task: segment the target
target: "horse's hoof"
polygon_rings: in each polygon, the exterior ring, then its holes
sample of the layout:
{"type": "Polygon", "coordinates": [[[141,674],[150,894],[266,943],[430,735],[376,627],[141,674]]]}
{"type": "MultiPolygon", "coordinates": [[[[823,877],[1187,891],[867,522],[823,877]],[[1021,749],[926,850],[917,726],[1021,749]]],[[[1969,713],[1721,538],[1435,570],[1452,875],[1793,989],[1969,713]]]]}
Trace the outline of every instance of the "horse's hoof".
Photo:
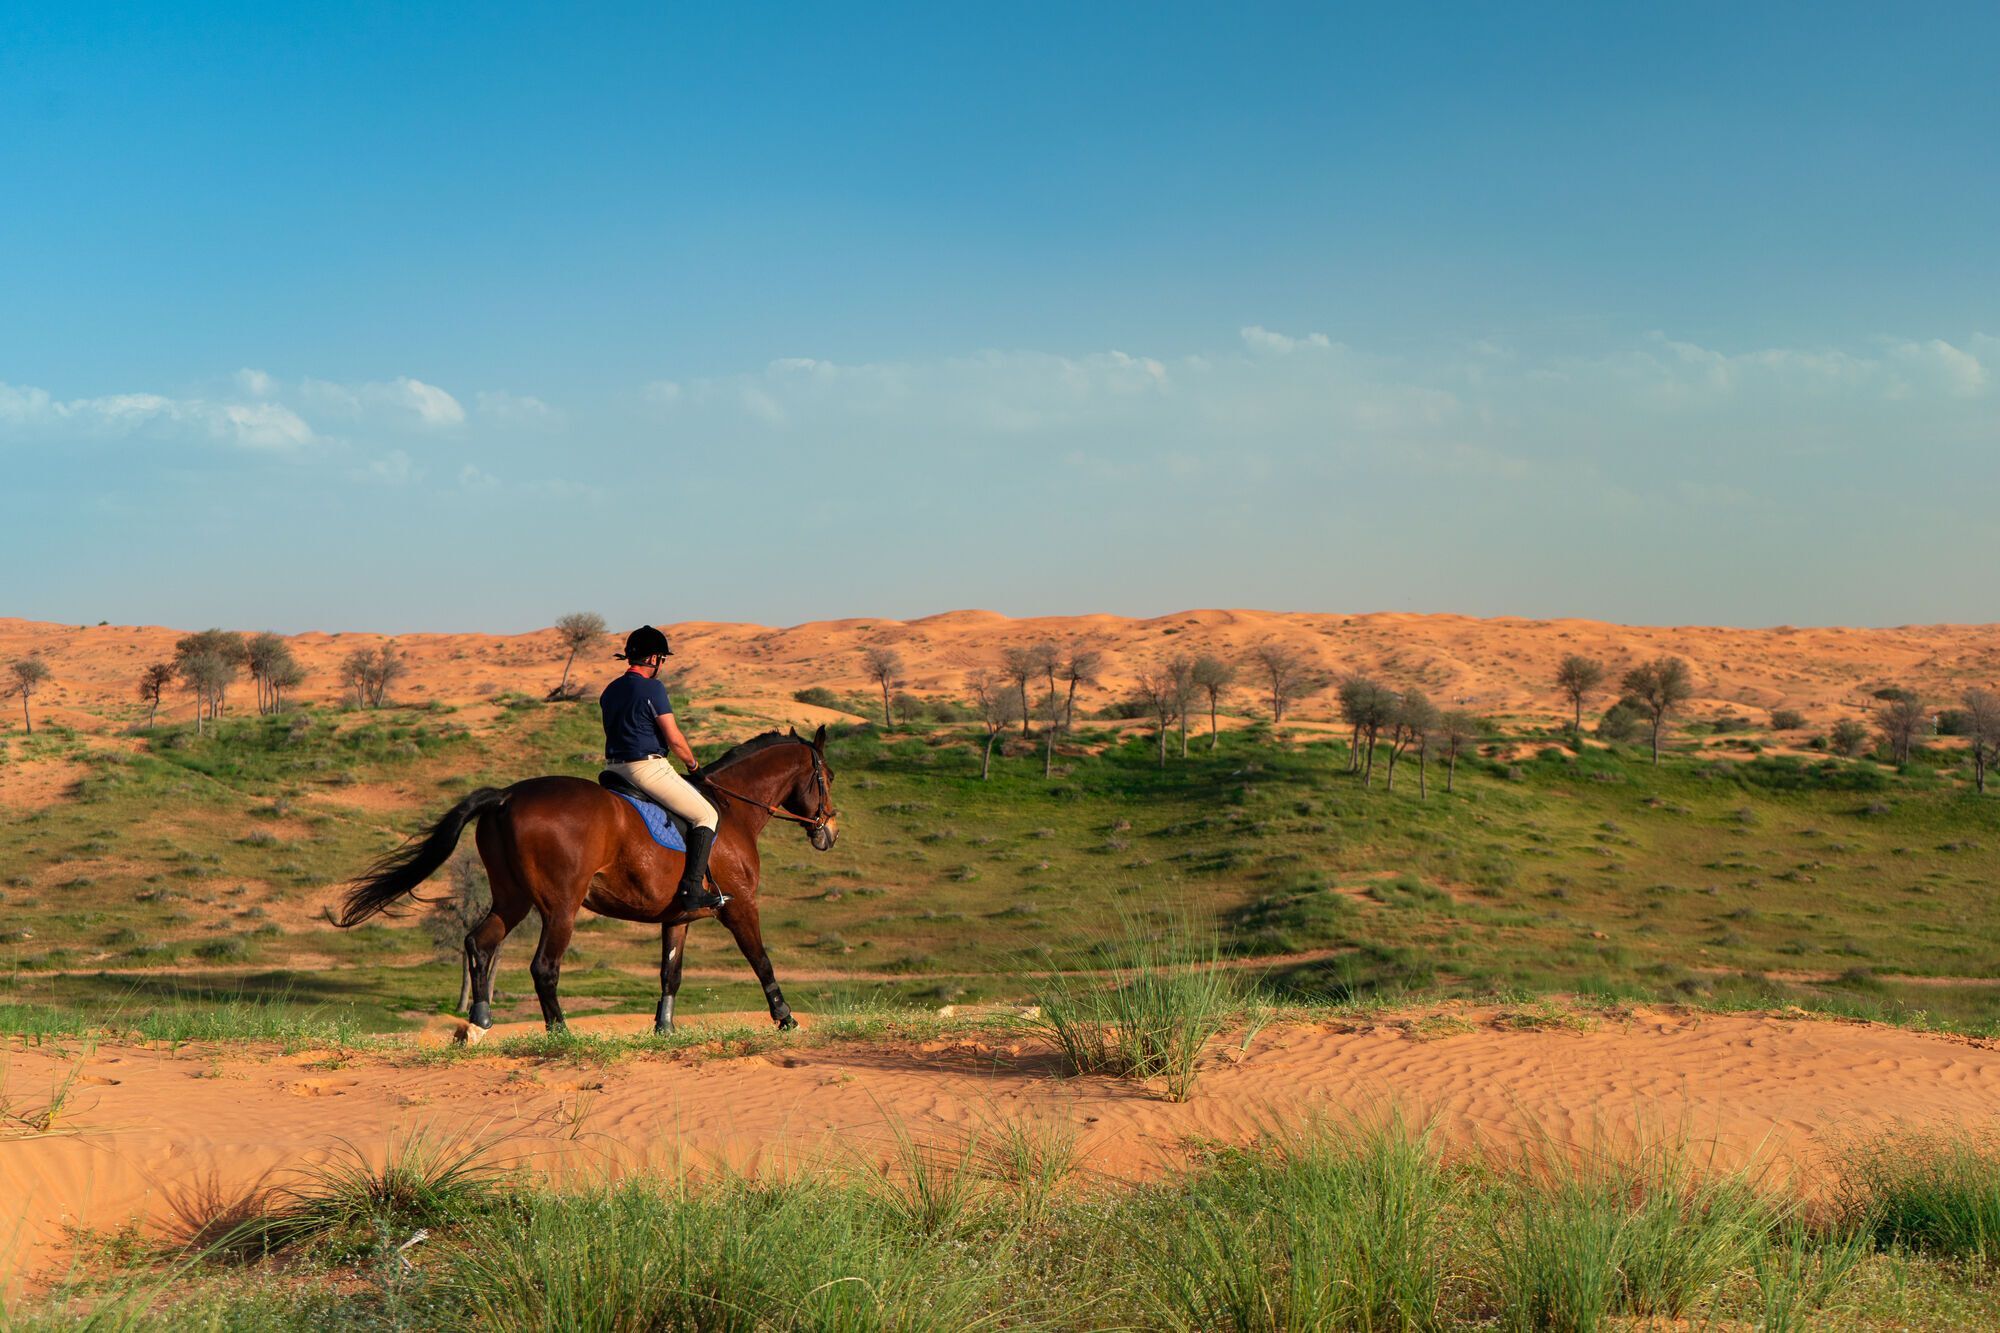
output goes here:
{"type": "Polygon", "coordinates": [[[672,1035],[674,1030],[672,1024],[656,1024],[654,1031],[655,1037],[667,1037],[672,1035]]]}
{"type": "Polygon", "coordinates": [[[468,1022],[462,1031],[460,1039],[467,1046],[477,1045],[483,1040],[490,1030],[490,1026],[482,1026],[468,1022]]]}
{"type": "Polygon", "coordinates": [[[798,1027],[798,1023],[792,1014],[788,1011],[777,1017],[777,1026],[780,1031],[789,1031],[794,1030],[798,1027]]]}

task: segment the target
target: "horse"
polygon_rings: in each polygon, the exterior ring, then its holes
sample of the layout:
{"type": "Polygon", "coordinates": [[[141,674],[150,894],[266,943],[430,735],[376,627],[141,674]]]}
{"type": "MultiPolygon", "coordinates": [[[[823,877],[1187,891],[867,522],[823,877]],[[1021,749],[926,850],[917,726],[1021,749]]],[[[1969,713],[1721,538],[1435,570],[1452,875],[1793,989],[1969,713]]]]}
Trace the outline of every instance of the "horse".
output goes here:
{"type": "Polygon", "coordinates": [[[502,942],[533,907],[543,924],[530,969],[546,1027],[551,1033],[566,1030],[556,986],[580,907],[621,920],[662,925],[661,995],[655,1013],[655,1033],[671,1034],[687,931],[694,920],[717,916],[735,939],[762,987],[772,1019],[782,1031],[797,1027],[762,941],[757,898],[760,881],[758,837],[772,817],[800,824],[815,851],[830,851],[839,835],[823,725],[809,741],[795,732],[768,732],[736,746],[692,776],[722,817],[710,864],[710,878],[727,900],[721,907],[671,912],[684,856],[655,842],[630,802],[595,782],[567,776],[537,776],[508,787],[475,789],[434,824],[353,880],[333,923],[347,929],[368,920],[423,883],[451,857],[467,824],[477,821],[476,844],[491,885],[492,908],[463,942],[472,998],[468,1021],[480,1034],[490,1027],[495,958],[502,942]]]}

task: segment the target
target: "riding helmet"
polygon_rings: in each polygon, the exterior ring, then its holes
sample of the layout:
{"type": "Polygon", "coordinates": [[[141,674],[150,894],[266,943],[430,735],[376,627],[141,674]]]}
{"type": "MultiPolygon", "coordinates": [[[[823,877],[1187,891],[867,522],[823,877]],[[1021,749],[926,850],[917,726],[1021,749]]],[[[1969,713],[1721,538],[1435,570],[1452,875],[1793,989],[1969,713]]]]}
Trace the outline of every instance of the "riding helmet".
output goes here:
{"type": "Polygon", "coordinates": [[[650,657],[672,655],[667,636],[660,630],[647,624],[631,632],[626,641],[624,652],[616,655],[628,661],[642,661],[650,657]]]}

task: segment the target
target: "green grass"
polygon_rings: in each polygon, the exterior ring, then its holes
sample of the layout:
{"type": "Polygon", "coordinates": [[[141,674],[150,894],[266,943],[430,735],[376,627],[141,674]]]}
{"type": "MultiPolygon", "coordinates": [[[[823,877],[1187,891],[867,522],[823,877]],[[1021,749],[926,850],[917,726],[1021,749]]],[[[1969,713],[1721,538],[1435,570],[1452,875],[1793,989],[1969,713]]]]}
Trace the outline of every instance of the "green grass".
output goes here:
{"type": "MultiPolygon", "coordinates": [[[[357,1157],[320,1168],[291,1189],[219,1210],[230,1224],[190,1229],[190,1248],[168,1256],[114,1237],[65,1283],[8,1311],[8,1326],[308,1329],[927,1329],[1428,1330],[1491,1328],[1574,1330],[1643,1326],[1656,1317],[1683,1327],[1922,1329],[1991,1325],[2000,1305],[1987,1269],[1906,1249],[1907,1238],[1812,1218],[1802,1202],[1744,1171],[1715,1169],[1672,1134],[1616,1152],[1496,1157],[1449,1152],[1421,1123],[1388,1114],[1300,1126],[1244,1148],[1211,1150],[1178,1175],[1134,1185],[1049,1168],[1074,1154],[1033,1152],[1050,1184],[1024,1199],[1011,1150],[987,1154],[986,1131],[926,1147],[899,1136],[884,1163],[832,1164],[752,1178],[725,1171],[630,1177],[561,1189],[493,1171],[467,1146],[403,1146],[377,1167],[357,1157]]],[[[1949,1148],[1898,1140],[1878,1146],[1921,1174],[1956,1174],[1967,1164],[1949,1148]]],[[[1889,1180],[1889,1195],[1867,1197],[1871,1217],[1903,1189],[1889,1180]]]]}
{"type": "Polygon", "coordinates": [[[1130,966],[1120,972],[1105,974],[1055,972],[1048,977],[1037,997],[1039,1015],[1032,1027],[1054,1044],[1070,1074],[1104,1073],[1141,1082],[1159,1079],[1166,1099],[1185,1102],[1191,1095],[1202,1050],[1222,1029],[1236,1007],[1228,978],[1216,965],[1220,958],[1214,942],[1178,928],[1157,936],[1128,931],[1130,966]]]}
{"type": "Polygon", "coordinates": [[[1872,1236],[1879,1246],[1905,1248],[1938,1257],[1986,1265],[2000,1264],[2000,1143],[1965,1131],[1903,1134],[1850,1147],[1840,1163],[1843,1194],[1851,1224],[1872,1236]]]}

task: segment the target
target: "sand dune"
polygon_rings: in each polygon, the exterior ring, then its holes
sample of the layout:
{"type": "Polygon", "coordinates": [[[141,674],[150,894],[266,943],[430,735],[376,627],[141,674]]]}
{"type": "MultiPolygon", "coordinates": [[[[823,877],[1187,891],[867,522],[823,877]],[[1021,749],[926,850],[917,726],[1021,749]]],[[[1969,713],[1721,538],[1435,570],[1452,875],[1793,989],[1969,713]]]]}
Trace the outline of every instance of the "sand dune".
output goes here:
{"type": "MultiPolygon", "coordinates": [[[[860,665],[864,648],[890,646],[904,659],[908,689],[918,694],[961,695],[968,675],[1016,644],[1090,642],[1109,654],[1103,685],[1082,695],[1084,707],[1098,707],[1128,688],[1138,669],[1175,653],[1207,651],[1239,659],[1260,642],[1288,643],[1328,675],[1359,669],[1488,714],[1559,716],[1562,707],[1547,683],[1562,655],[1580,651],[1617,665],[1667,652],[1684,657],[1695,670],[1698,716],[1730,708],[1756,715],[1775,707],[1798,708],[1819,726],[1868,707],[1871,690],[1901,684],[1943,703],[1973,684],[2000,685],[2000,625],[1758,629],[1624,626],[1600,622],[1383,613],[1360,615],[1201,609],[1145,620],[1103,615],[1012,619],[984,611],[956,611],[915,620],[843,619],[782,628],[701,622],[670,626],[681,676],[705,700],[730,699],[769,719],[811,724],[835,714],[791,701],[792,691],[816,684],[866,699],[874,692],[860,665]]],[[[37,706],[49,719],[93,731],[116,730],[144,716],[134,692],[143,665],[168,658],[181,631],[158,627],[80,627],[0,619],[0,662],[38,652],[53,671],[37,706]]],[[[541,696],[559,679],[563,657],[552,630],[519,635],[413,634],[392,637],[411,669],[398,698],[476,706],[507,690],[541,696]]],[[[326,703],[339,699],[338,664],[353,649],[373,649],[390,635],[308,633],[290,640],[309,677],[297,697],[326,703]]],[[[577,664],[578,678],[593,683],[617,670],[609,639],[577,664]]],[[[1298,709],[1301,719],[1329,716],[1331,704],[1323,692],[1298,709]]],[[[1254,706],[1257,691],[1247,674],[1235,703],[1254,706]]],[[[184,696],[169,698],[168,716],[184,716],[192,705],[184,696]]],[[[241,711],[252,698],[247,680],[232,695],[241,711]]]]}
{"type": "MultiPolygon", "coordinates": [[[[180,1200],[238,1193],[350,1143],[380,1159],[392,1135],[421,1127],[498,1139],[501,1155],[558,1178],[720,1160],[751,1169],[823,1158],[888,1160],[894,1126],[927,1138],[967,1132],[1000,1116],[1062,1117],[1081,1128],[1092,1169],[1116,1177],[1144,1176],[1183,1162],[1190,1141],[1241,1141],[1316,1112],[1395,1104],[1436,1117],[1455,1142],[1503,1145],[1544,1134],[1581,1145],[1648,1127],[1712,1143],[1718,1163],[1758,1160],[1809,1174],[1820,1153],[1841,1140],[1914,1121],[1989,1128],[2000,1115],[2000,1051],[1992,1044],[1834,1020],[1642,1010],[1583,1030],[1502,1031],[1471,1010],[1472,1030],[1424,1041],[1396,1021],[1275,1028],[1215,1045],[1193,1101],[1174,1105],[1115,1080],[1058,1078],[1051,1055],[1031,1040],[967,1036],[914,1045],[804,1047],[734,1059],[646,1058],[590,1069],[491,1056],[447,1065],[396,1063],[377,1055],[104,1044],[77,1052],[18,1047],[9,1054],[10,1089],[20,1095],[63,1080],[80,1057],[78,1096],[54,1135],[8,1141],[0,1153],[0,1195],[15,1201],[22,1228],[10,1260],[17,1272],[43,1269],[61,1251],[63,1224],[108,1228],[136,1216],[167,1227],[180,1200]]],[[[637,1031],[647,1015],[581,1017],[580,1031],[637,1031]]],[[[762,1015],[712,1018],[763,1024],[762,1015]]]]}

